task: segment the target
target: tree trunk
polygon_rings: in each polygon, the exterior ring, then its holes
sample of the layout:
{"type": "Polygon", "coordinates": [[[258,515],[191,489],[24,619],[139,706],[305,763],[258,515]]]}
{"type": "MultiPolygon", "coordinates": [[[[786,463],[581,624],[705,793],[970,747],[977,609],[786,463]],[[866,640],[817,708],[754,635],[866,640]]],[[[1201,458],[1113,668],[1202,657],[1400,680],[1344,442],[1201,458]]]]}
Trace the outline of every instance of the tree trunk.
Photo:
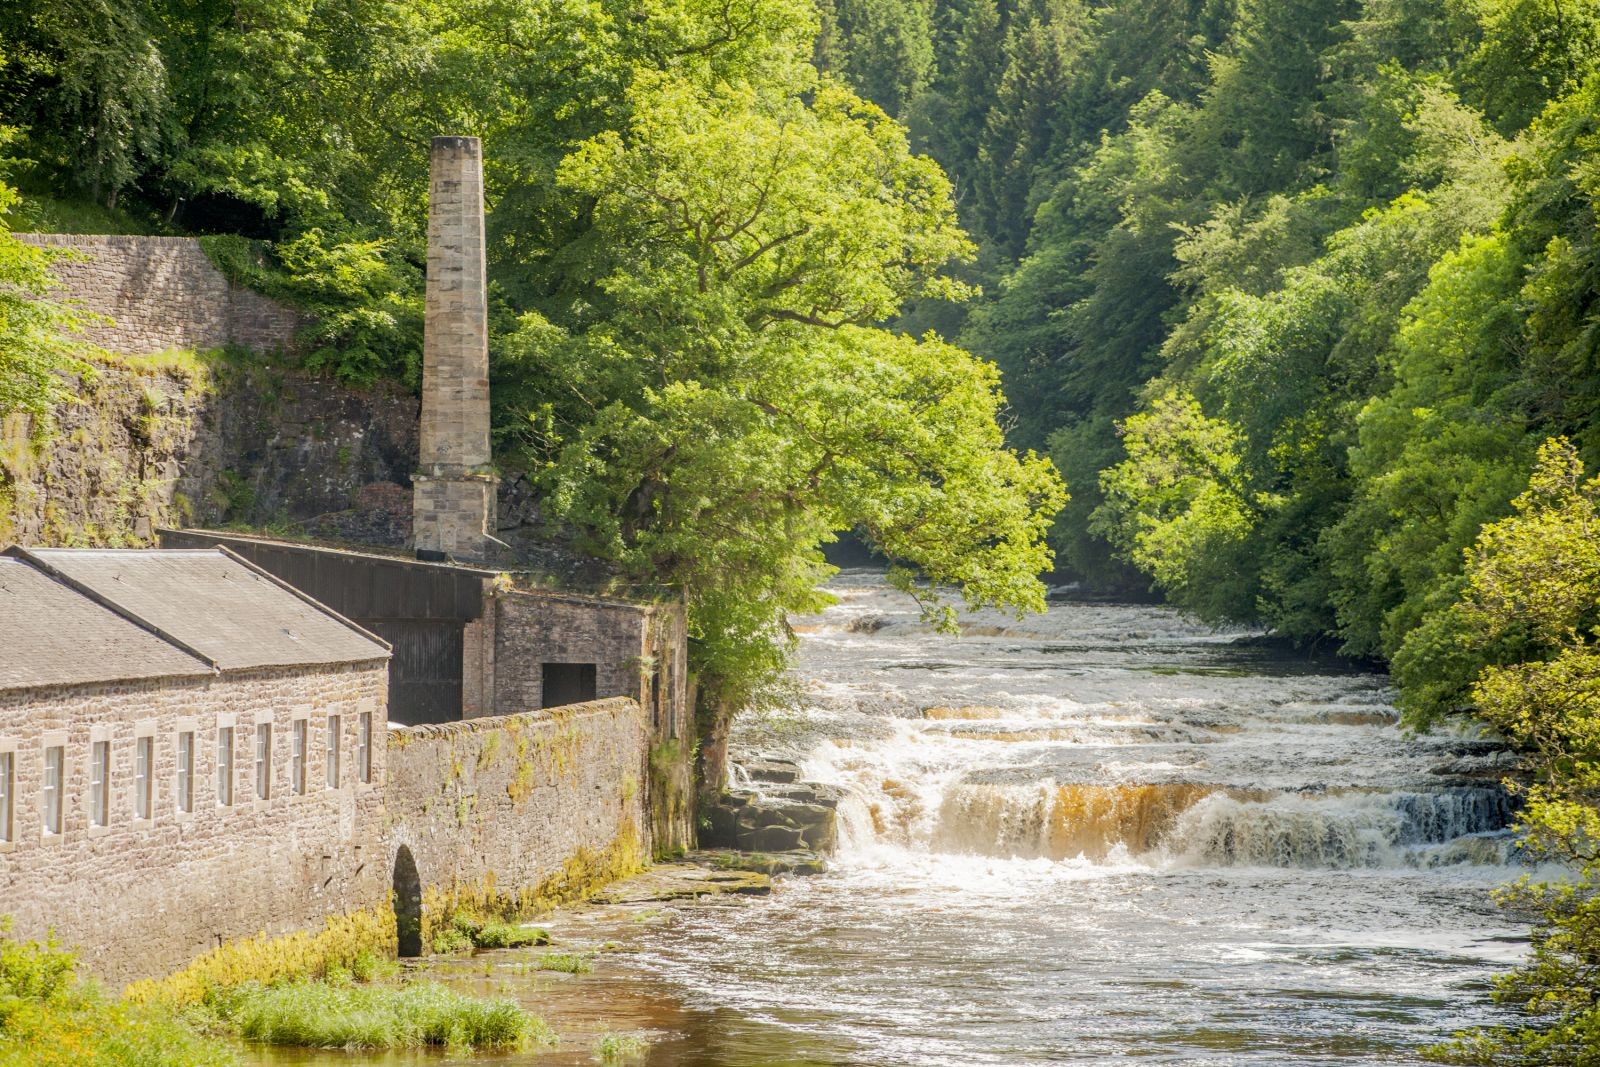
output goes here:
{"type": "Polygon", "coordinates": [[[735,709],[731,704],[714,696],[714,687],[700,686],[696,694],[696,723],[699,739],[697,775],[701,810],[726,790],[728,772],[727,758],[730,727],[735,709]]]}

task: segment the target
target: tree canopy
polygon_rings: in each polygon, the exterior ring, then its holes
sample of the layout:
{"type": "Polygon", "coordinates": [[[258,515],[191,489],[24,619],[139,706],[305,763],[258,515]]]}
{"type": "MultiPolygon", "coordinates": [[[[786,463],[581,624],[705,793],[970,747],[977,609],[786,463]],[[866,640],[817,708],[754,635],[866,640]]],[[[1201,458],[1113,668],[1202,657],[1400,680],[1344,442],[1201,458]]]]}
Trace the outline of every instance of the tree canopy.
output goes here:
{"type": "Polygon", "coordinates": [[[118,0],[0,0],[0,108],[25,133],[19,179],[46,224],[86,203],[134,224],[202,234],[212,257],[238,280],[303,304],[316,314],[306,365],[357,382],[417,375],[428,137],[442,131],[485,138],[497,461],[527,472],[544,491],[543,513],[638,583],[686,599],[709,738],[779,675],[791,646],[785,616],[822,604],[823,544],[854,530],[894,561],[896,578],[944,622],[948,588],[972,602],[1039,610],[1051,557],[1044,538],[1066,494],[1049,460],[1007,446],[998,370],[933,332],[894,328],[907,305],[960,303],[975,293],[955,272],[975,251],[958,224],[951,183],[935,161],[914,151],[901,122],[814,63],[824,22],[838,44],[864,29],[907,46],[902,65],[880,65],[869,50],[851,52],[897,111],[931,74],[930,9],[851,3],[820,14],[809,0],[444,0],[145,4],[118,0]]]}

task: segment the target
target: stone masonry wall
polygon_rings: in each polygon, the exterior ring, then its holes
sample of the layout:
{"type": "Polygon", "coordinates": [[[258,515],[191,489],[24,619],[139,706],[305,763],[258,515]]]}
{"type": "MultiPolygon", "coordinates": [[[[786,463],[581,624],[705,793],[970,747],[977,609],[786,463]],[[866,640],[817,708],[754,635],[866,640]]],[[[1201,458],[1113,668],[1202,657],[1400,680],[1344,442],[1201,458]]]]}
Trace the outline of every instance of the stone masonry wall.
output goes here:
{"type": "Polygon", "coordinates": [[[147,354],[173,349],[203,350],[235,345],[263,351],[292,348],[306,320],[302,314],[252,291],[231,286],[193,238],[101,235],[17,234],[26,243],[69,250],[51,266],[61,285],[51,296],[79,301],[84,309],[111,318],[111,322],[90,325],[82,337],[102,347],[125,354],[147,354]]]}
{"type": "Polygon", "coordinates": [[[499,715],[530,711],[543,707],[543,663],[592,663],[596,665],[596,699],[628,697],[647,705],[645,681],[646,632],[648,627],[648,610],[639,606],[568,595],[515,591],[495,597],[495,635],[494,708],[499,715]],[[530,649],[538,650],[536,657],[525,654],[530,649]]]}
{"type": "Polygon", "coordinates": [[[12,915],[19,937],[42,937],[50,927],[64,944],[78,948],[89,971],[111,983],[167,973],[227,939],[316,928],[326,917],[384,903],[390,890],[384,843],[386,668],[379,663],[312,670],[279,669],[226,674],[213,679],[153,681],[0,694],[0,751],[12,750],[16,760],[15,843],[0,845],[0,914],[12,915]],[[65,745],[64,832],[58,836],[42,833],[43,747],[65,745]],[[105,827],[89,826],[89,761],[92,741],[111,740],[110,823],[105,827]],[[155,775],[152,819],[135,820],[134,781],[135,737],[154,737],[155,775]],[[177,731],[195,731],[194,811],[180,813],[175,802],[177,731]],[[215,788],[217,729],[234,725],[234,804],[220,808],[215,788]],[[255,798],[254,729],[257,722],[273,723],[272,795],[264,802],[255,798]],[[292,721],[302,716],[308,720],[307,793],[293,796],[290,785],[292,721]],[[325,788],[324,733],[329,713],[341,714],[341,786],[325,788]],[[359,782],[356,750],[360,712],[373,712],[372,783],[359,782]]]}
{"type": "Polygon", "coordinates": [[[651,844],[658,855],[693,846],[694,836],[692,794],[693,701],[689,688],[685,619],[681,609],[668,605],[634,605],[564,594],[516,591],[495,595],[493,617],[492,706],[500,715],[542,707],[544,662],[596,664],[596,699],[628,697],[644,708],[650,736],[650,773],[647,780],[651,844]]]}
{"type": "Polygon", "coordinates": [[[633,700],[613,699],[539,713],[482,718],[447,724],[390,728],[387,795],[390,871],[402,846],[414,859],[424,895],[472,894],[487,887],[506,896],[535,891],[562,877],[573,858],[640,853],[644,829],[643,784],[648,736],[644,713],[633,700]]]}

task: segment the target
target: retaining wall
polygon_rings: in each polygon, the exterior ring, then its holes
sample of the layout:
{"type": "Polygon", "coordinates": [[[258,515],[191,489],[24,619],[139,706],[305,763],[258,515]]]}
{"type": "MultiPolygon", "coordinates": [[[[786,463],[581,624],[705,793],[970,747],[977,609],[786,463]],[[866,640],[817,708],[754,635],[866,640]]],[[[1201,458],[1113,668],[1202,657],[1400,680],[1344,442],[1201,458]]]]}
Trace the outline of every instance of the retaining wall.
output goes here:
{"type": "Polygon", "coordinates": [[[585,887],[581,881],[625,872],[643,860],[645,754],[648,734],[644,711],[630,699],[611,699],[546,711],[412,727],[390,727],[386,797],[391,872],[414,865],[425,903],[436,911],[450,901],[532,907],[585,887]]]}
{"type": "Polygon", "coordinates": [[[50,267],[61,284],[49,295],[79,301],[83,308],[113,320],[89,325],[81,336],[102,347],[125,354],[147,354],[173,349],[209,349],[235,345],[263,351],[293,348],[297,332],[306,324],[306,316],[253,291],[232,286],[211,262],[195,238],[105,235],[16,234],[25,243],[67,250],[50,267]]]}

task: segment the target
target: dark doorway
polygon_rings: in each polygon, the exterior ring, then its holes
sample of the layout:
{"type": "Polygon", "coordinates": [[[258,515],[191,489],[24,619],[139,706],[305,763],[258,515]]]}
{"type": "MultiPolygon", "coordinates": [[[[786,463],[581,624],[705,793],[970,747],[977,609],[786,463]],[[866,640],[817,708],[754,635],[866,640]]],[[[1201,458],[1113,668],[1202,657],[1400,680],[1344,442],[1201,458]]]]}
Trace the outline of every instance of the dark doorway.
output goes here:
{"type": "Polygon", "coordinates": [[[394,906],[397,926],[398,952],[399,957],[417,957],[422,955],[422,890],[419,872],[409,848],[403,845],[397,851],[393,880],[394,906]]]}
{"type": "Polygon", "coordinates": [[[390,690],[389,719],[407,725],[415,725],[456,721],[462,717],[462,691],[464,667],[464,625],[451,619],[371,619],[361,623],[393,646],[390,664],[390,690]]]}
{"type": "Polygon", "coordinates": [[[592,663],[543,663],[542,668],[542,707],[549,708],[591,701],[597,697],[596,665],[592,663]]]}

